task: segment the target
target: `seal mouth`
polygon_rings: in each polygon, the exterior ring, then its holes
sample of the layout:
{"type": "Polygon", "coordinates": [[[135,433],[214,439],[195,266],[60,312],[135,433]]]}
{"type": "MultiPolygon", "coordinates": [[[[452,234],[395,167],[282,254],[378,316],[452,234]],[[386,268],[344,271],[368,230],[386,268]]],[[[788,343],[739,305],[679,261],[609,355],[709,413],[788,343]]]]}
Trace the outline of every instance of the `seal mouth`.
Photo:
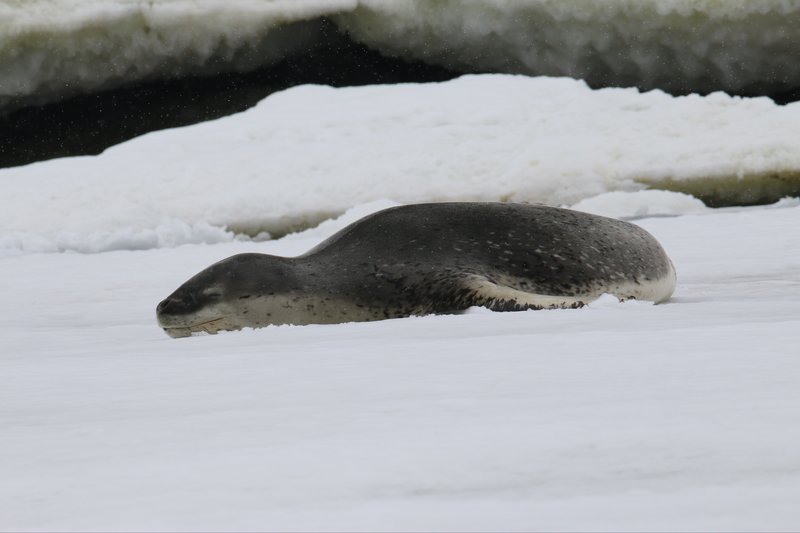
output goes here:
{"type": "Polygon", "coordinates": [[[188,337],[195,333],[202,333],[215,334],[224,329],[227,329],[224,323],[227,317],[222,317],[187,326],[171,326],[161,325],[166,334],[173,338],[177,338],[188,337]]]}

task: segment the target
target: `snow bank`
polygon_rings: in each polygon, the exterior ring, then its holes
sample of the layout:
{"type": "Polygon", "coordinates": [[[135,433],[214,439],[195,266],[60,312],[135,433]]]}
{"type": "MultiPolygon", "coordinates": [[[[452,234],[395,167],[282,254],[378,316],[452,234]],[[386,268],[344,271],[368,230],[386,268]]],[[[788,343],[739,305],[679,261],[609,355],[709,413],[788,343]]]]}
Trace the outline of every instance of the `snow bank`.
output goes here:
{"type": "Polygon", "coordinates": [[[468,72],[484,70],[542,75],[569,75],[600,84],[654,87],[685,92],[718,90],[775,92],[800,85],[800,72],[795,67],[800,47],[800,0],[600,0],[588,3],[582,0],[441,0],[302,0],[20,0],[0,3],[0,106],[50,100],[77,92],[93,91],[131,81],[249,69],[270,64],[313,45],[320,38],[318,21],[324,16],[333,16],[340,28],[371,47],[389,54],[432,62],[468,72]]]}
{"type": "Polygon", "coordinates": [[[688,194],[659,190],[646,190],[633,192],[616,191],[602,194],[583,200],[571,206],[572,209],[599,215],[618,218],[638,218],[652,216],[673,216],[678,215],[707,213],[711,210],[698,199],[688,194]]]}
{"type": "Polygon", "coordinates": [[[93,91],[131,81],[154,78],[163,79],[191,75],[246,70],[275,63],[299,51],[311,48],[319,38],[319,26],[315,19],[338,10],[354,7],[355,0],[162,0],[25,0],[0,4],[0,108],[12,102],[41,102],[77,92],[93,91]]]}
{"type": "Polygon", "coordinates": [[[446,83],[336,89],[320,86],[302,86],[273,95],[244,113],[189,127],[152,133],[112,148],[99,156],[60,159],[0,171],[0,247],[8,252],[62,250],[96,251],[119,248],[119,243],[132,238],[157,246],[234,237],[225,231],[255,236],[264,231],[276,236],[314,225],[354,206],[382,199],[403,203],[457,200],[515,201],[567,205],[607,192],[662,188],[688,191],[713,202],[718,197],[743,203],[775,199],[800,191],[800,104],[777,106],[768,99],[739,99],[723,95],[675,97],[656,91],[642,94],[632,89],[593,90],[575,80],[498,75],[466,76],[446,83]]]}
{"type": "Polygon", "coordinates": [[[680,92],[749,91],[772,93],[800,85],[800,71],[796,67],[800,45],[800,1],[746,0],[566,0],[445,0],[434,2],[423,0],[360,0],[358,8],[336,17],[338,24],[358,40],[385,53],[435,63],[461,72],[490,71],[578,77],[592,84],[654,88],[680,92]]]}

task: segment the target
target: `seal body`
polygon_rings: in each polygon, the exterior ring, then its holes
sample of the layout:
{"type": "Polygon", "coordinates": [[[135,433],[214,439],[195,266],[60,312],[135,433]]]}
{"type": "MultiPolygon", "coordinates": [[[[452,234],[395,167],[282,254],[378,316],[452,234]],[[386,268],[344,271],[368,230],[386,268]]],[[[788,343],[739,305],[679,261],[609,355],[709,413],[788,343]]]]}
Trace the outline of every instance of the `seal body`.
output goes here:
{"type": "Polygon", "coordinates": [[[171,337],[187,336],[194,332],[228,330],[279,324],[339,323],[461,311],[475,305],[498,311],[571,307],[579,307],[608,292],[621,300],[634,299],[662,302],[670,298],[677,280],[672,263],[656,239],[639,226],[622,221],[565,209],[534,205],[499,203],[435,203],[403,206],[380,211],[351,224],[305,254],[292,258],[252,253],[238,254],[213,264],[187,281],[157,306],[158,323],[171,337]]]}

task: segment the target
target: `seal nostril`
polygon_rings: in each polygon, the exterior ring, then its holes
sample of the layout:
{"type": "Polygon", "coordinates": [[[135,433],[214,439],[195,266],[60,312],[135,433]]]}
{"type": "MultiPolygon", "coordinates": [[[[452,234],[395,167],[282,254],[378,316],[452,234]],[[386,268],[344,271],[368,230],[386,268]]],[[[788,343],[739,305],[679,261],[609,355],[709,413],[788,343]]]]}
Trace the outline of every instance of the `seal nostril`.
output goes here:
{"type": "Polygon", "coordinates": [[[157,305],[156,310],[158,314],[184,314],[190,312],[199,308],[201,303],[193,293],[187,293],[186,294],[172,295],[162,301],[157,305]]]}
{"type": "Polygon", "coordinates": [[[174,310],[176,302],[175,298],[167,298],[159,303],[157,306],[157,313],[167,313],[174,310]]]}

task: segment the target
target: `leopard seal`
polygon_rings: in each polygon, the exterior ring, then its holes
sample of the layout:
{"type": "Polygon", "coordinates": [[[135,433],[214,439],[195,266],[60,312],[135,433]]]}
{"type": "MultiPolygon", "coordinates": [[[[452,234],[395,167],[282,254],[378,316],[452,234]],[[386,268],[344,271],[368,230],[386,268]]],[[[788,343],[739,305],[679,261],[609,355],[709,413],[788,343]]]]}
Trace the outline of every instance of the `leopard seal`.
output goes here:
{"type": "Polygon", "coordinates": [[[157,306],[157,321],[167,334],[176,337],[276,324],[342,323],[461,311],[476,305],[499,311],[572,307],[580,307],[607,292],[619,298],[663,302],[673,294],[677,278],[671,261],[655,237],[632,223],[571,210],[537,205],[502,203],[429,203],[388,208],[358,220],[301,256],[284,257],[248,252],[220,260],[188,280],[157,306]]]}

